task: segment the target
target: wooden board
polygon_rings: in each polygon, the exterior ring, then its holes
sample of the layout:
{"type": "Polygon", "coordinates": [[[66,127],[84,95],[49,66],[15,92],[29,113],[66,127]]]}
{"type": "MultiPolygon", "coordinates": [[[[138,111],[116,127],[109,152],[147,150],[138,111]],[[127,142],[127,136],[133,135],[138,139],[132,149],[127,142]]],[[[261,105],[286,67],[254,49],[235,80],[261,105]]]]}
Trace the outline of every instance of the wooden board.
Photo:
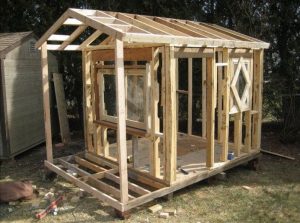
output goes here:
{"type": "Polygon", "coordinates": [[[63,143],[68,144],[70,141],[70,135],[69,124],[67,114],[67,110],[65,96],[63,82],[62,74],[57,73],[53,73],[53,78],[55,90],[56,99],[58,115],[59,119],[60,131],[61,138],[63,143]]]}

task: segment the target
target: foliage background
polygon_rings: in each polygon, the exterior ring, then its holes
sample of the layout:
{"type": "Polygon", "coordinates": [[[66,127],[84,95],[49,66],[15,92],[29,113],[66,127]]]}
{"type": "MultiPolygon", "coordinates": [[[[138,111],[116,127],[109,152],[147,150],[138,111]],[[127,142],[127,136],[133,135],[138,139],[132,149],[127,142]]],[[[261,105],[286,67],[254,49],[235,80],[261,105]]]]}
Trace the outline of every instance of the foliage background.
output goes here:
{"type": "MultiPolygon", "coordinates": [[[[300,0],[281,0],[277,1],[267,0],[152,0],[54,0],[1,0],[0,11],[0,32],[11,32],[32,30],[39,37],[50,27],[67,8],[86,8],[152,15],[201,21],[218,24],[248,35],[261,39],[271,44],[271,48],[265,51],[264,104],[264,117],[269,120],[274,120],[282,123],[282,139],[287,142],[295,140],[297,132],[300,128],[300,122],[297,117],[300,113],[299,97],[300,89],[300,21],[300,0]]],[[[56,52],[58,59],[60,72],[64,73],[66,96],[70,106],[70,110],[81,117],[82,100],[81,89],[81,53],[65,53],[56,52]]]]}

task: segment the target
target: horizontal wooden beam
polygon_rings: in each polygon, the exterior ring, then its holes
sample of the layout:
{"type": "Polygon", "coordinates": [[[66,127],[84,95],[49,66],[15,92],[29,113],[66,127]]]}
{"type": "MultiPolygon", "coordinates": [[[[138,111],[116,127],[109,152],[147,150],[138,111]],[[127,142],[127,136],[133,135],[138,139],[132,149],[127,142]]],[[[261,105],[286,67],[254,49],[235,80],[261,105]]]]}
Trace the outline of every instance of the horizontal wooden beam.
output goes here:
{"type": "MultiPolygon", "coordinates": [[[[124,60],[127,61],[150,61],[152,57],[152,50],[149,46],[148,48],[130,48],[124,49],[124,60]]],[[[115,50],[113,49],[108,49],[106,50],[101,50],[93,51],[92,54],[92,60],[95,61],[114,61],[115,50]]]]}

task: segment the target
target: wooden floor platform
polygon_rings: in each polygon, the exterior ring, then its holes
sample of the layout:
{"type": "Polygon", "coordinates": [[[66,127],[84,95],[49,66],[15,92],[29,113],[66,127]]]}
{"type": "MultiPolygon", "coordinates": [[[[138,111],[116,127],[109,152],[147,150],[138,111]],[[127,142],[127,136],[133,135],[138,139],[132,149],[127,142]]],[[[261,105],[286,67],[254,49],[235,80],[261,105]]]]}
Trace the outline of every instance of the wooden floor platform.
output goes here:
{"type": "MultiPolygon", "coordinates": [[[[145,152],[147,148],[147,139],[139,139],[140,158],[139,156],[139,167],[133,168],[131,163],[128,166],[128,177],[129,199],[128,203],[124,204],[120,201],[120,179],[118,173],[118,163],[112,159],[103,157],[89,152],[85,152],[65,157],[55,159],[53,163],[45,161],[45,165],[50,169],[74,184],[93,195],[97,198],[109,204],[116,209],[122,212],[127,211],[133,208],[159,197],[161,197],[192,184],[231,168],[242,164],[256,158],[260,155],[259,151],[253,151],[249,153],[243,153],[238,157],[236,157],[232,160],[224,162],[219,161],[220,148],[216,144],[215,155],[215,164],[213,168],[207,168],[205,164],[205,157],[206,153],[204,141],[196,138],[192,139],[183,135],[178,138],[178,145],[177,176],[176,180],[172,185],[168,185],[163,179],[156,178],[150,175],[147,170],[148,166],[147,159],[148,152],[145,152]]],[[[132,153],[131,143],[129,140],[128,145],[128,153],[132,153]]],[[[112,156],[113,154],[115,145],[111,145],[112,156]]]]}

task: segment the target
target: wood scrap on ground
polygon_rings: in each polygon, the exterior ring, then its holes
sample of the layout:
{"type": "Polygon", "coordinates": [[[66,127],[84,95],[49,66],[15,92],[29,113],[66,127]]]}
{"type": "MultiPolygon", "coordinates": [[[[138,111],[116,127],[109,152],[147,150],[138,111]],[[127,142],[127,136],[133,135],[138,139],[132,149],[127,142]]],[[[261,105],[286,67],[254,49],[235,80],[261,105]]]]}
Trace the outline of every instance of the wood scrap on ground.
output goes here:
{"type": "Polygon", "coordinates": [[[281,154],[273,152],[266,150],[261,149],[260,151],[263,153],[272,155],[284,158],[291,160],[295,160],[295,158],[293,157],[288,156],[281,154]]]}

